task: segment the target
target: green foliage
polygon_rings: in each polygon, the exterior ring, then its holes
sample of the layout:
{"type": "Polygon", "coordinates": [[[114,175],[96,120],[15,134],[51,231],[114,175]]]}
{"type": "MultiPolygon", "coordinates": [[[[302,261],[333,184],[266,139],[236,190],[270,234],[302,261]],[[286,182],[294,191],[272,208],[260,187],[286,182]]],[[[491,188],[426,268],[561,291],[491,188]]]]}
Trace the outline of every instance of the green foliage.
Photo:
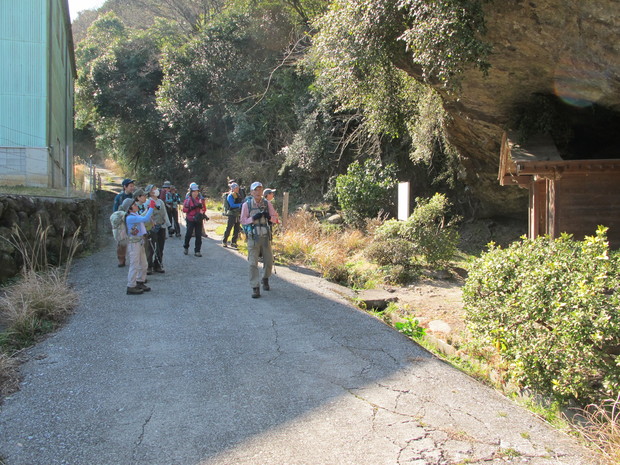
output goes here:
{"type": "Polygon", "coordinates": [[[396,237],[391,239],[376,240],[371,243],[365,251],[366,257],[381,266],[400,265],[407,267],[412,266],[416,251],[415,245],[406,239],[400,237],[396,237]]]}
{"type": "Polygon", "coordinates": [[[393,198],[394,188],[396,184],[395,169],[393,165],[382,166],[374,160],[367,159],[362,165],[357,160],[350,165],[346,173],[337,177],[335,191],[346,220],[350,223],[358,223],[367,218],[375,217],[381,211],[387,209],[393,205],[393,198]]]}
{"type": "Polygon", "coordinates": [[[440,79],[450,85],[456,85],[459,72],[472,61],[483,63],[474,56],[485,51],[478,38],[478,32],[483,31],[483,19],[477,1],[387,2],[380,0],[354,2],[342,1],[333,2],[329,11],[315,23],[318,30],[304,64],[314,71],[316,78],[314,88],[319,90],[324,102],[332,106],[342,117],[347,133],[340,135],[338,142],[340,151],[350,148],[377,155],[380,145],[376,139],[386,136],[400,139],[413,162],[427,171],[428,184],[442,183],[449,188],[454,188],[463,171],[456,152],[446,138],[446,113],[436,92],[412,76],[440,79]],[[442,32],[434,35],[435,28],[440,28],[442,32]]]}
{"type": "Polygon", "coordinates": [[[521,385],[563,401],[573,399],[583,404],[600,401],[616,394],[620,389],[620,315],[618,311],[620,300],[617,290],[620,286],[618,254],[610,255],[606,234],[607,228],[599,227],[595,235],[576,242],[567,234],[555,240],[545,237],[517,242],[505,249],[493,246],[471,266],[469,277],[464,288],[464,299],[469,328],[480,351],[494,351],[509,367],[510,376],[521,385]]]}
{"type": "Polygon", "coordinates": [[[425,328],[420,325],[418,320],[414,318],[408,318],[403,322],[395,322],[394,327],[400,332],[411,338],[415,339],[419,339],[425,336],[426,332],[425,328]]]}
{"type": "Polygon", "coordinates": [[[445,83],[452,83],[468,64],[473,64],[485,72],[489,66],[485,59],[490,51],[490,46],[479,39],[485,33],[485,26],[481,0],[403,0],[398,4],[404,9],[408,27],[399,38],[405,42],[413,57],[414,62],[421,65],[425,79],[438,79],[445,83]]]}
{"type": "Polygon", "coordinates": [[[369,257],[381,264],[395,264],[402,265],[411,264],[416,255],[423,257],[426,263],[432,266],[443,265],[454,257],[459,238],[458,231],[452,226],[455,220],[447,221],[446,217],[449,211],[450,203],[445,195],[437,193],[430,199],[416,198],[416,209],[404,223],[394,219],[387,221],[375,231],[375,238],[377,245],[369,248],[369,257]],[[405,261],[405,257],[409,257],[409,262],[405,261]]]}
{"type": "Polygon", "coordinates": [[[433,265],[444,264],[454,257],[459,238],[458,232],[453,226],[454,220],[447,221],[446,216],[449,210],[450,204],[445,194],[436,193],[431,199],[416,198],[416,207],[411,215],[403,224],[400,232],[401,236],[415,244],[418,253],[424,257],[427,263],[433,265]]]}

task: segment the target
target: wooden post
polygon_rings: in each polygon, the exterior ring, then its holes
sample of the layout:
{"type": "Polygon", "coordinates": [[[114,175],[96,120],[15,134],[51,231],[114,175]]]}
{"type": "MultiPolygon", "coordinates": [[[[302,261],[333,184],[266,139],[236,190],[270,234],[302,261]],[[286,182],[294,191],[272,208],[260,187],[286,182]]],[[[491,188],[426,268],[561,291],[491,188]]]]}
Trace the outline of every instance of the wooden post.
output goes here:
{"type": "Polygon", "coordinates": [[[289,193],[288,192],[284,192],[283,196],[282,215],[282,227],[285,228],[286,226],[287,221],[288,217],[289,197],[289,193]]]}

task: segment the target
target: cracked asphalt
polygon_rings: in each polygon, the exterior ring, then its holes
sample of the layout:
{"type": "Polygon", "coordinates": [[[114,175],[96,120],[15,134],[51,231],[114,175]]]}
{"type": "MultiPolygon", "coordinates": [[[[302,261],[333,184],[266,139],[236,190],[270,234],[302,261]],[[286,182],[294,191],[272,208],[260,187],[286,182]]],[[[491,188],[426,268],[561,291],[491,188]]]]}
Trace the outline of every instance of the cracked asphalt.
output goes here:
{"type": "Polygon", "coordinates": [[[164,260],[167,273],[148,277],[152,292],[138,296],[125,295],[127,269],[116,268],[114,244],[110,243],[95,254],[76,261],[71,280],[82,297],[80,306],[65,327],[29,351],[20,391],[7,398],[0,409],[0,462],[9,465],[110,465],[125,464],[172,465],[284,464],[419,465],[476,464],[584,465],[595,463],[578,444],[497,393],[441,361],[399,333],[349,304],[338,287],[317,277],[279,267],[271,282],[273,288],[259,299],[251,299],[246,258],[208,238],[203,243],[203,257],[183,256],[181,239],[167,239],[164,260]]]}

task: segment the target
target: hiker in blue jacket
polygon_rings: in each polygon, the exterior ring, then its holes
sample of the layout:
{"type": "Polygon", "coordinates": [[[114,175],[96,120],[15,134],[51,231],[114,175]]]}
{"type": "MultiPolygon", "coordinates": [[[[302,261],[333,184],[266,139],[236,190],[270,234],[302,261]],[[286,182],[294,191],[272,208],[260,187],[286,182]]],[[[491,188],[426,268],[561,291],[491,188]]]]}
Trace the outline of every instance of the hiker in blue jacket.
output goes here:
{"type": "Polygon", "coordinates": [[[125,220],[127,229],[128,241],[127,247],[129,258],[129,266],[128,275],[127,294],[132,295],[137,295],[151,290],[146,284],[147,267],[148,266],[145,249],[145,242],[147,233],[145,223],[151,220],[154,209],[156,205],[154,200],[148,201],[148,209],[144,215],[138,214],[138,206],[135,200],[132,198],[124,200],[122,206],[127,212],[125,220]]]}
{"type": "Polygon", "coordinates": [[[240,224],[240,217],[243,200],[239,192],[240,189],[238,184],[234,182],[230,184],[230,191],[226,199],[224,213],[228,218],[227,226],[223,238],[223,246],[228,247],[228,238],[232,229],[232,236],[231,247],[237,248],[237,242],[241,227],[240,224]]]}

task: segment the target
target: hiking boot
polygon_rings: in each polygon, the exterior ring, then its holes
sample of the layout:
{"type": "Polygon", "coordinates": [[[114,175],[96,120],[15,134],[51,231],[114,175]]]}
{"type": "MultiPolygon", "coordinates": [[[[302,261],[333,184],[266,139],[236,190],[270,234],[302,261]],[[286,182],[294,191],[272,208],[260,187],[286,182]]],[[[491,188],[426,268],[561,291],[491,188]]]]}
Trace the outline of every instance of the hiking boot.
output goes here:
{"type": "Polygon", "coordinates": [[[194,256],[197,257],[202,257],[202,256],[201,252],[195,252],[194,256]]]}
{"type": "Polygon", "coordinates": [[[165,273],[165,270],[163,268],[159,267],[160,268],[154,268],[154,272],[159,273],[165,273]]]}
{"type": "Polygon", "coordinates": [[[147,268],[147,273],[145,274],[150,275],[154,274],[153,273],[153,269],[151,268],[147,268]]]}
{"type": "Polygon", "coordinates": [[[262,280],[263,288],[265,291],[269,291],[270,289],[268,278],[263,278],[262,280]]]}
{"type": "Polygon", "coordinates": [[[239,246],[235,243],[232,243],[231,246],[232,248],[237,249],[238,247],[239,246]]]}
{"type": "Polygon", "coordinates": [[[118,267],[125,267],[126,265],[124,262],[122,263],[118,263],[118,267]]]}
{"type": "Polygon", "coordinates": [[[151,291],[151,288],[148,286],[146,286],[145,282],[139,282],[139,280],[136,284],[136,288],[142,289],[145,292],[151,291]]]}
{"type": "Polygon", "coordinates": [[[227,248],[228,246],[227,242],[223,242],[222,245],[224,248],[227,248]]]}
{"type": "Polygon", "coordinates": [[[143,294],[144,292],[145,291],[137,286],[134,287],[127,287],[127,294],[130,295],[134,295],[143,294]]]}
{"type": "Polygon", "coordinates": [[[250,297],[255,298],[259,298],[260,296],[260,288],[258,287],[254,287],[256,288],[253,288],[252,296],[250,297]]]}
{"type": "Polygon", "coordinates": [[[188,248],[184,248],[184,252],[183,250],[184,255],[188,255],[188,248]]]}

